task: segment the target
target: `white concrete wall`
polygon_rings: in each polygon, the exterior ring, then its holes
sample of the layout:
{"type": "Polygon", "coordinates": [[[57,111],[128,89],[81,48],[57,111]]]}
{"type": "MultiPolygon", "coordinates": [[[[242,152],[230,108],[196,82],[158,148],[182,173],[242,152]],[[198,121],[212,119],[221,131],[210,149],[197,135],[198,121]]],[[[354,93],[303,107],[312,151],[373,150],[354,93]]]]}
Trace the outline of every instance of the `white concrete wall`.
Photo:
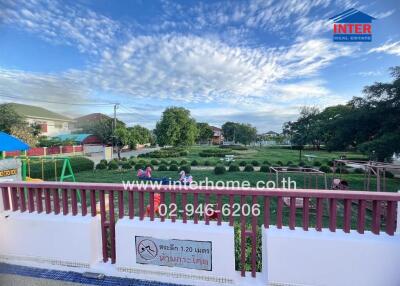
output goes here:
{"type": "Polygon", "coordinates": [[[234,232],[233,228],[226,224],[218,226],[213,221],[209,226],[203,223],[195,224],[191,221],[184,225],[180,220],[173,224],[168,220],[161,222],[157,219],[151,222],[148,218],[142,221],[136,219],[132,220],[125,218],[118,221],[116,228],[116,234],[117,270],[124,272],[137,274],[139,279],[147,279],[175,283],[182,283],[192,285],[204,285],[229,284],[233,283],[238,274],[235,272],[234,243],[234,232]],[[175,267],[160,266],[136,263],[135,236],[147,236],[160,239],[176,239],[185,240],[208,241],[212,241],[212,271],[190,269],[175,267]]]}
{"type": "Polygon", "coordinates": [[[400,286],[400,238],[399,234],[391,237],[383,233],[378,236],[368,232],[362,235],[355,232],[347,234],[340,230],[335,233],[325,230],[319,232],[312,230],[306,232],[301,229],[291,230],[287,228],[280,230],[273,227],[268,230],[263,230],[263,271],[268,277],[270,283],[282,283],[286,285],[337,286],[353,286],[357,285],[368,286],[400,286]]]}
{"type": "Polygon", "coordinates": [[[13,261],[12,263],[25,262],[36,264],[40,263],[48,265],[54,265],[83,268],[87,268],[91,265],[101,260],[101,234],[100,221],[99,217],[63,215],[11,212],[3,212],[0,216],[0,260],[13,261]]]}

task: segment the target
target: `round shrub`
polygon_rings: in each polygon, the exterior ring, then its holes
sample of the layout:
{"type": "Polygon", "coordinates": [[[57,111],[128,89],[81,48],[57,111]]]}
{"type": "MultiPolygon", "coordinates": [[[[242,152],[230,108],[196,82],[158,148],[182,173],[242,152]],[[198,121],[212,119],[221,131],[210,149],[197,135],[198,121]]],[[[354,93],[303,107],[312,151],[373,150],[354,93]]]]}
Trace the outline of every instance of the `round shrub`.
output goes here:
{"type": "Polygon", "coordinates": [[[320,167],[319,170],[320,171],[326,173],[330,173],[331,171],[330,167],[325,165],[324,165],[320,167]]]}
{"type": "Polygon", "coordinates": [[[259,166],[260,164],[257,160],[253,160],[252,162],[251,160],[251,165],[254,166],[259,166]]]}
{"type": "Polygon", "coordinates": [[[180,165],[187,165],[188,163],[186,160],[182,160],[180,163],[180,165]]]}
{"type": "Polygon", "coordinates": [[[299,166],[303,167],[304,165],[305,167],[305,162],[304,161],[300,161],[299,166]]]}
{"type": "Polygon", "coordinates": [[[130,158],[129,163],[131,166],[132,167],[134,167],[136,165],[136,161],[132,159],[131,160],[130,158]]]}
{"type": "Polygon", "coordinates": [[[241,166],[246,166],[247,164],[247,162],[246,161],[242,161],[238,164],[241,166]]]}
{"type": "Polygon", "coordinates": [[[321,162],[318,161],[314,161],[313,165],[317,167],[322,165],[321,162]]]}
{"type": "Polygon", "coordinates": [[[140,169],[144,170],[145,168],[143,164],[137,163],[135,166],[135,170],[138,171],[140,169]]]}
{"type": "Polygon", "coordinates": [[[126,161],[129,160],[125,157],[122,157],[121,159],[122,161],[126,161]]]}
{"type": "Polygon", "coordinates": [[[165,160],[161,160],[160,163],[160,165],[168,165],[168,162],[165,160]]]}
{"type": "Polygon", "coordinates": [[[260,168],[260,172],[269,172],[270,169],[268,168],[270,168],[269,165],[262,165],[260,168]]]}
{"type": "Polygon", "coordinates": [[[276,161],[276,164],[280,166],[284,166],[283,165],[282,161],[276,161]]]}
{"type": "Polygon", "coordinates": [[[133,167],[128,163],[130,162],[123,162],[122,166],[121,164],[122,169],[130,169],[133,167]]]}
{"type": "Polygon", "coordinates": [[[263,161],[263,165],[271,165],[269,161],[268,160],[264,160],[266,161],[263,161]]]}
{"type": "Polygon", "coordinates": [[[293,164],[293,162],[289,160],[290,161],[287,161],[286,165],[288,166],[292,166],[293,164]]]}
{"type": "Polygon", "coordinates": [[[210,166],[213,164],[209,161],[207,160],[204,162],[204,166],[210,166]]]}
{"type": "Polygon", "coordinates": [[[171,164],[169,167],[169,171],[178,171],[179,169],[177,164],[171,164]]]}
{"type": "Polygon", "coordinates": [[[146,161],[144,160],[139,160],[138,163],[139,164],[145,165],[146,163],[146,161]]]}
{"type": "Polygon", "coordinates": [[[96,167],[97,170],[102,170],[107,169],[107,165],[102,162],[101,162],[97,164],[96,167]]]}
{"type": "Polygon", "coordinates": [[[185,150],[186,151],[180,151],[179,154],[181,156],[186,156],[190,153],[189,152],[185,150]]]}
{"type": "Polygon", "coordinates": [[[187,174],[189,174],[191,171],[191,166],[189,165],[182,165],[179,170],[179,171],[183,171],[187,174]]]}
{"type": "Polygon", "coordinates": [[[240,171],[240,167],[236,164],[231,164],[229,167],[228,171],[231,172],[238,172],[240,171]]]}
{"type": "Polygon", "coordinates": [[[199,164],[197,160],[193,160],[191,163],[191,166],[198,166],[199,164]]]}
{"type": "Polygon", "coordinates": [[[252,165],[248,164],[247,164],[244,169],[244,172],[253,172],[254,171],[254,167],[252,165]]]}
{"type": "Polygon", "coordinates": [[[178,165],[178,162],[175,160],[171,160],[170,163],[170,165],[178,165]]]}
{"type": "Polygon", "coordinates": [[[335,161],[332,160],[328,161],[327,165],[331,167],[333,167],[334,163],[334,162],[335,161]]]}
{"type": "Polygon", "coordinates": [[[154,159],[149,162],[153,165],[158,165],[159,164],[158,160],[154,159]]]}
{"type": "Polygon", "coordinates": [[[109,164],[108,163],[107,160],[103,159],[101,159],[99,163],[101,163],[105,165],[109,164]]]}
{"type": "Polygon", "coordinates": [[[114,158],[115,159],[110,160],[108,163],[109,166],[111,164],[114,163],[118,164],[118,160],[114,158]]]}
{"type": "Polygon", "coordinates": [[[119,165],[117,161],[113,160],[109,162],[108,167],[109,170],[115,170],[119,168],[119,165]]]}
{"type": "Polygon", "coordinates": [[[159,164],[158,171],[167,171],[168,169],[166,165],[165,164],[161,164],[160,166],[159,164]]]}
{"type": "Polygon", "coordinates": [[[360,168],[356,168],[355,170],[354,168],[354,173],[359,174],[363,174],[364,173],[364,169],[360,168]]]}
{"type": "Polygon", "coordinates": [[[131,154],[130,159],[135,159],[136,158],[133,154],[132,156],[131,154]]]}
{"type": "Polygon", "coordinates": [[[217,164],[214,169],[214,173],[217,175],[225,174],[226,173],[226,169],[224,165],[218,164],[217,164]]]}

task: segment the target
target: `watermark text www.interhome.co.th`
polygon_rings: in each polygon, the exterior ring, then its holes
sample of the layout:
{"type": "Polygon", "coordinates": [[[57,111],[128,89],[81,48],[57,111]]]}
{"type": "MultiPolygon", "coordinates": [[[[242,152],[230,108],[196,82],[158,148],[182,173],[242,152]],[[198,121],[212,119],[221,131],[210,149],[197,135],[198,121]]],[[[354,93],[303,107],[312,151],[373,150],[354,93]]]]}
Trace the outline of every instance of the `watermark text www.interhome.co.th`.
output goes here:
{"type": "Polygon", "coordinates": [[[173,190],[186,190],[195,189],[199,187],[206,189],[215,189],[220,190],[227,188],[247,188],[254,187],[258,189],[273,189],[277,188],[290,189],[297,189],[297,185],[295,180],[293,180],[289,177],[287,178],[283,178],[278,182],[271,180],[264,181],[260,180],[253,184],[250,181],[246,180],[241,181],[237,180],[229,180],[225,181],[221,180],[213,181],[215,180],[209,180],[207,176],[204,180],[193,181],[189,184],[178,181],[174,181],[170,179],[166,180],[158,180],[122,181],[123,186],[125,190],[158,190],[167,188],[173,190]]]}

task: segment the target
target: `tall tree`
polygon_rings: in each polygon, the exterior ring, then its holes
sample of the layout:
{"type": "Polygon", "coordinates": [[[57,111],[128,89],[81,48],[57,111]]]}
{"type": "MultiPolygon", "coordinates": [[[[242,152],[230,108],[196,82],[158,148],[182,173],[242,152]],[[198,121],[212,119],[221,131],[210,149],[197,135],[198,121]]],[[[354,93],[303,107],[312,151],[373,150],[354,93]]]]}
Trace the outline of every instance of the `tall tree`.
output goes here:
{"type": "Polygon", "coordinates": [[[200,143],[209,142],[210,138],[211,140],[213,136],[213,131],[211,127],[208,123],[197,123],[198,134],[197,141],[198,142],[200,143]]]}
{"type": "Polygon", "coordinates": [[[222,130],[224,138],[228,141],[230,141],[234,142],[235,140],[235,134],[237,127],[237,123],[232,122],[228,121],[222,125],[222,130]]]}
{"type": "Polygon", "coordinates": [[[184,146],[193,145],[197,136],[198,132],[195,120],[190,116],[190,111],[184,108],[178,107],[170,107],[165,110],[162,115],[161,120],[157,122],[155,131],[157,143],[161,146],[169,145],[176,146],[184,146]]]}
{"type": "Polygon", "coordinates": [[[25,125],[24,120],[21,116],[17,114],[10,104],[1,104],[0,107],[0,130],[7,133],[10,133],[12,128],[18,126],[25,125]]]}

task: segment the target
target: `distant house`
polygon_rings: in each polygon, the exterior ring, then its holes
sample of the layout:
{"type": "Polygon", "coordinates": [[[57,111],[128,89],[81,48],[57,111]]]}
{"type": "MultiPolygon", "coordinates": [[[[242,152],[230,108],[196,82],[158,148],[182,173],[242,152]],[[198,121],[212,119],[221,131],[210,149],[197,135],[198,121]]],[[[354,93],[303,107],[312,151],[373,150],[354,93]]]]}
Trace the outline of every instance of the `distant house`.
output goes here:
{"type": "Polygon", "coordinates": [[[273,131],[269,131],[263,134],[264,135],[270,137],[275,137],[279,136],[279,133],[273,131]]]}
{"type": "MultiPolygon", "coordinates": [[[[73,129],[74,133],[81,131],[83,127],[92,124],[90,123],[98,122],[104,120],[112,120],[113,118],[107,115],[100,113],[92,113],[90,114],[75,118],[74,121],[73,129]]],[[[123,122],[117,119],[117,122],[121,124],[125,125],[123,122]]]]}
{"type": "Polygon", "coordinates": [[[211,126],[211,127],[213,131],[213,136],[211,140],[211,143],[215,145],[219,145],[223,143],[224,139],[222,132],[222,129],[214,126],[211,126]]]}
{"type": "Polygon", "coordinates": [[[41,107],[29,105],[14,103],[10,103],[11,108],[18,114],[25,119],[26,122],[31,125],[39,125],[41,129],[41,135],[50,136],[54,136],[60,134],[69,134],[70,132],[69,126],[72,124],[73,120],[65,116],[46,109],[41,107]]]}

